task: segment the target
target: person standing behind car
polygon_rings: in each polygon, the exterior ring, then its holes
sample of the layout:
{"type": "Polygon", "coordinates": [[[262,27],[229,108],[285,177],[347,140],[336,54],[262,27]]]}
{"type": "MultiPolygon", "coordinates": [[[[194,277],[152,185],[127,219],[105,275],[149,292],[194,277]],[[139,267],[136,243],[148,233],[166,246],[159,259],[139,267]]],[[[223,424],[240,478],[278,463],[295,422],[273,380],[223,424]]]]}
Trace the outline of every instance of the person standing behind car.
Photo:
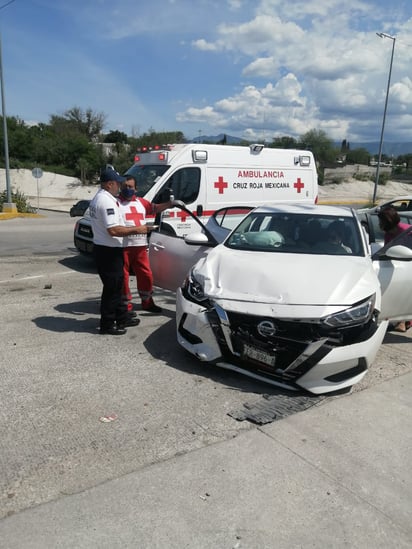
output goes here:
{"type": "MultiPolygon", "coordinates": [[[[127,305],[128,312],[132,311],[132,296],[129,283],[131,270],[136,276],[137,289],[141,302],[142,309],[154,313],[159,313],[163,310],[153,302],[153,276],[149,261],[148,250],[148,243],[147,234],[137,234],[128,236],[124,238],[124,273],[123,298],[127,305]]],[[[127,175],[125,180],[122,184],[119,198],[120,202],[120,206],[126,226],[146,227],[146,215],[154,215],[174,206],[172,201],[159,204],[152,203],[145,199],[140,197],[136,197],[136,182],[133,176],[127,175]]]]}
{"type": "Polygon", "coordinates": [[[388,206],[379,210],[378,214],[379,224],[380,228],[384,231],[384,241],[385,245],[404,231],[410,227],[410,225],[401,222],[399,214],[397,210],[392,206],[388,206]]]}
{"type": "MultiPolygon", "coordinates": [[[[401,222],[398,211],[393,206],[387,206],[378,211],[379,226],[384,232],[384,244],[386,245],[404,231],[410,227],[410,225],[401,222]]],[[[402,321],[395,325],[393,329],[399,332],[406,332],[411,326],[411,321],[402,321]]]]}
{"type": "Polygon", "coordinates": [[[123,277],[123,238],[134,234],[147,233],[150,229],[145,226],[126,227],[124,223],[117,198],[120,188],[120,184],[126,179],[111,168],[106,168],[101,172],[100,179],[101,187],[92,200],[89,207],[93,236],[93,250],[99,276],[103,285],[100,308],[100,334],[121,335],[126,333],[126,327],[138,325],[140,321],[128,314],[126,305],[122,299],[123,277]]]}

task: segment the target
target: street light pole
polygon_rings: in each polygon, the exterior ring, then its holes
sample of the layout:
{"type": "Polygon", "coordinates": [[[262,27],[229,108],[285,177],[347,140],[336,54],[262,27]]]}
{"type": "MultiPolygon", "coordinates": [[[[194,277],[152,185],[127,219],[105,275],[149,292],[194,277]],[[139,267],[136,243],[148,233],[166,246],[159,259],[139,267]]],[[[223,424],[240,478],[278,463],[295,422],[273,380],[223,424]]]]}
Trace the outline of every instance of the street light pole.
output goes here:
{"type": "Polygon", "coordinates": [[[5,164],[6,183],[7,197],[7,203],[11,205],[11,195],[10,172],[9,159],[8,140],[7,121],[6,117],[5,102],[4,83],[3,74],[2,53],[1,40],[1,36],[0,35],[0,78],[1,98],[3,125],[4,150],[5,164]]]}
{"type": "Polygon", "coordinates": [[[385,33],[376,33],[378,37],[384,38],[388,38],[392,40],[392,50],[390,64],[385,103],[383,117],[381,132],[379,149],[377,169],[376,172],[376,177],[373,194],[372,202],[375,203],[376,199],[378,183],[379,183],[379,176],[381,160],[382,153],[384,132],[386,116],[390,85],[394,53],[396,38],[392,36],[385,33]]]}
{"type": "MultiPolygon", "coordinates": [[[[2,58],[1,39],[0,35],[0,79],[1,99],[3,123],[4,154],[5,162],[6,185],[7,203],[3,203],[3,212],[17,212],[16,205],[12,203],[11,194],[10,169],[9,162],[8,136],[7,127],[7,120],[5,106],[5,95],[4,88],[3,67],[2,58]]],[[[16,0],[10,0],[1,6],[0,7],[1,11],[16,0]]]]}

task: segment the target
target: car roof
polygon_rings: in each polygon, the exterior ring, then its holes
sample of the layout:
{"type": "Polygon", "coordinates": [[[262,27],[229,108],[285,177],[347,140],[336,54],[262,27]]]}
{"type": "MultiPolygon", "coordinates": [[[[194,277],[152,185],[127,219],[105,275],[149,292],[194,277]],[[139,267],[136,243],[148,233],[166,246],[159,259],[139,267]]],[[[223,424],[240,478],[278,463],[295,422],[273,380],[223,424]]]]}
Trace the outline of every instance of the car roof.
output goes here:
{"type": "Polygon", "coordinates": [[[353,212],[350,207],[326,205],[290,204],[278,204],[275,206],[260,206],[254,209],[253,212],[272,213],[285,213],[304,214],[324,216],[327,215],[339,217],[353,217],[353,212]]]}
{"type": "Polygon", "coordinates": [[[386,204],[389,204],[393,202],[403,200],[408,201],[412,200],[412,195],[405,195],[401,196],[397,196],[390,199],[386,199],[378,204],[381,206],[382,206],[386,204]]]}

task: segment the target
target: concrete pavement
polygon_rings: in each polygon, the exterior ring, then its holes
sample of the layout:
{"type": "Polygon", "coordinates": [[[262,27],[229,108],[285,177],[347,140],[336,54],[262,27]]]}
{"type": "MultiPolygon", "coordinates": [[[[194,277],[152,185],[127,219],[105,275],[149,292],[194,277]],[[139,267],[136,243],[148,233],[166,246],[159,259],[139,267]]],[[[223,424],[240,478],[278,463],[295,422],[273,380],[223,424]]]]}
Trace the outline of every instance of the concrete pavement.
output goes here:
{"type": "Polygon", "coordinates": [[[410,548],[412,544],[412,476],[410,472],[412,441],[412,372],[363,391],[325,400],[321,405],[268,425],[241,432],[237,437],[141,469],[83,492],[70,495],[62,494],[59,499],[7,517],[0,522],[0,546],[5,549],[89,548],[206,548],[357,548],[410,548]]]}

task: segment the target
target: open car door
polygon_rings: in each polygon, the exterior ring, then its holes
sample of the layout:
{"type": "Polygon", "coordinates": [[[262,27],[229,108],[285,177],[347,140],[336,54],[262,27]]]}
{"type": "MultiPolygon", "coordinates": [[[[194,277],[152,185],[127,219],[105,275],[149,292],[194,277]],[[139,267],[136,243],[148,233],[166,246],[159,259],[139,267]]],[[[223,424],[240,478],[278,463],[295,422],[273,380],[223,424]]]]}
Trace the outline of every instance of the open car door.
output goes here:
{"type": "Polygon", "coordinates": [[[374,267],[380,283],[382,296],[381,311],[381,319],[397,321],[412,319],[412,226],[375,253],[372,258],[374,267]]]}
{"type": "Polygon", "coordinates": [[[155,285],[161,288],[176,291],[182,284],[191,267],[209,252],[211,248],[224,241],[227,236],[253,208],[249,206],[237,206],[221,208],[212,215],[205,225],[189,210],[182,206],[177,206],[194,219],[200,230],[192,235],[181,237],[172,234],[168,225],[161,222],[158,230],[151,233],[149,244],[149,256],[155,285]]]}
{"type": "Polygon", "coordinates": [[[191,267],[200,259],[206,255],[212,247],[216,246],[218,242],[197,217],[190,212],[187,208],[180,207],[187,215],[192,217],[199,226],[199,231],[197,234],[197,244],[190,244],[190,235],[183,237],[172,234],[166,223],[160,222],[159,229],[151,233],[149,241],[149,255],[150,263],[154,279],[154,285],[167,290],[176,291],[182,284],[191,267]]]}

